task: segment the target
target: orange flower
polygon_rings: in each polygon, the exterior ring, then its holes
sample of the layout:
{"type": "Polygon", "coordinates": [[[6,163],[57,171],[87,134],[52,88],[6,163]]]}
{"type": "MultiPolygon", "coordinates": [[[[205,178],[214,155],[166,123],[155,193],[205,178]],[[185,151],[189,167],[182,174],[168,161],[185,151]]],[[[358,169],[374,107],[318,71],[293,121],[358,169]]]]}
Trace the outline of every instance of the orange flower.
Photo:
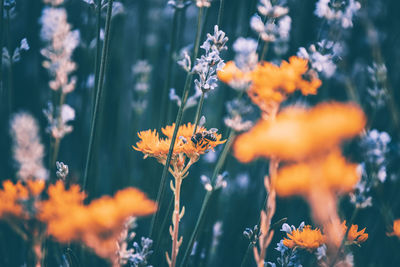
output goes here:
{"type": "MultiPolygon", "coordinates": [[[[216,146],[225,142],[225,140],[221,141],[221,135],[219,134],[209,132],[203,127],[198,127],[196,133],[198,134],[197,138],[198,142],[194,143],[191,139],[193,135],[194,127],[195,126],[190,123],[179,127],[176,141],[173,152],[173,158],[176,158],[180,154],[184,153],[190,159],[198,158],[198,156],[214,149],[216,146]],[[206,136],[208,132],[212,137],[211,139],[206,136]]],[[[164,165],[168,153],[175,125],[174,124],[161,129],[163,133],[167,138],[164,139],[159,137],[158,133],[154,130],[150,130],[139,132],[138,135],[141,140],[136,143],[136,147],[133,146],[134,149],[143,153],[147,156],[154,157],[164,165]]]]}
{"type": "Polygon", "coordinates": [[[28,210],[27,212],[22,203],[25,200],[36,197],[41,194],[45,186],[45,182],[41,180],[27,180],[25,185],[20,182],[15,184],[8,180],[3,182],[3,188],[0,192],[0,217],[13,216],[19,217],[25,219],[29,217],[28,210]]]}
{"type": "Polygon", "coordinates": [[[267,62],[259,63],[251,73],[252,84],[248,92],[254,103],[261,106],[269,102],[275,102],[279,103],[285,100],[288,94],[292,94],[296,90],[300,90],[305,95],[317,93],[317,89],[321,86],[321,82],[318,78],[313,78],[309,81],[302,78],[308,70],[308,61],[294,56],[289,59],[289,63],[283,60],[280,67],[267,62]]]}
{"type": "Polygon", "coordinates": [[[312,230],[310,225],[306,225],[303,229],[299,229],[293,230],[290,234],[288,233],[287,235],[288,239],[284,237],[283,243],[286,247],[291,248],[297,247],[309,250],[314,250],[321,246],[325,241],[325,237],[318,228],[313,230],[312,230]]]}
{"type": "Polygon", "coordinates": [[[312,161],[299,163],[283,167],[279,171],[275,183],[275,187],[278,195],[283,196],[300,195],[307,196],[311,190],[326,190],[338,193],[351,192],[360,177],[356,170],[357,165],[355,164],[348,163],[338,150],[336,150],[324,157],[316,159],[312,161]]]}
{"type": "MultiPolygon", "coordinates": [[[[368,238],[368,234],[364,232],[366,228],[365,228],[360,231],[358,231],[358,225],[354,225],[353,223],[350,228],[347,235],[347,243],[352,244],[359,244],[365,242],[368,238]]],[[[343,230],[343,234],[345,234],[347,230],[346,221],[343,221],[342,225],[341,226],[343,230]]]]}
{"type": "Polygon", "coordinates": [[[235,85],[240,85],[239,87],[246,87],[241,85],[247,85],[248,85],[251,80],[250,73],[241,71],[240,69],[236,67],[234,61],[230,61],[225,64],[225,65],[222,70],[218,71],[217,74],[218,77],[222,82],[226,83],[235,88],[238,86],[235,85]]]}
{"type": "Polygon", "coordinates": [[[364,114],[360,108],[353,104],[345,104],[334,102],[320,104],[309,110],[304,108],[296,107],[287,108],[277,115],[276,119],[272,121],[261,120],[250,131],[239,136],[234,145],[234,153],[236,158],[243,162],[249,162],[254,159],[261,156],[266,157],[275,157],[285,160],[299,160],[325,153],[340,144],[340,142],[356,135],[362,130],[366,122],[364,114]]]}
{"type": "Polygon", "coordinates": [[[49,187],[49,199],[43,203],[39,218],[48,224],[48,232],[60,242],[81,241],[94,250],[99,256],[113,260],[116,250],[116,241],[123,227],[125,221],[131,216],[146,216],[156,211],[156,204],[145,196],[145,194],[134,188],[128,188],[117,192],[113,198],[108,196],[103,197],[93,201],[87,206],[83,205],[82,202],[84,195],[80,191],[78,186],[71,187],[69,190],[65,190],[64,184],[60,182],[49,187]],[[64,201],[61,200],[64,196],[64,201]]]}
{"type": "Polygon", "coordinates": [[[400,237],[400,219],[398,219],[394,221],[393,224],[393,232],[388,234],[389,236],[393,236],[393,235],[398,237],[399,239],[400,237]]]}
{"type": "Polygon", "coordinates": [[[228,62],[222,70],[217,73],[220,80],[231,85],[233,88],[235,84],[242,84],[251,83],[248,94],[254,103],[258,105],[264,112],[268,112],[271,105],[278,104],[285,100],[289,94],[291,94],[296,90],[300,90],[303,95],[316,94],[318,89],[322,84],[320,80],[313,75],[309,75],[308,68],[308,61],[304,59],[294,56],[290,57],[289,62],[283,61],[282,62],[280,67],[268,62],[259,63],[253,70],[247,73],[243,72],[235,66],[233,61],[228,62]],[[303,76],[308,76],[308,79],[304,79],[303,76]]]}
{"type": "Polygon", "coordinates": [[[67,190],[63,182],[59,180],[56,184],[48,186],[48,191],[49,199],[41,203],[38,216],[39,220],[45,221],[54,220],[61,217],[64,217],[66,210],[70,210],[81,205],[86,197],[85,193],[81,192],[79,185],[73,185],[67,190]]]}

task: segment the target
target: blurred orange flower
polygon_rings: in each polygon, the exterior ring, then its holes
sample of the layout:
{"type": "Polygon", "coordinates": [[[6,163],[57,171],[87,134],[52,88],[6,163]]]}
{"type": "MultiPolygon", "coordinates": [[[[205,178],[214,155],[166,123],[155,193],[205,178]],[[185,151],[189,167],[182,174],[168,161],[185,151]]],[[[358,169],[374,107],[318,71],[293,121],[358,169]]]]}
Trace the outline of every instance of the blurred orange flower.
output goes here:
{"type": "Polygon", "coordinates": [[[43,191],[46,183],[42,180],[27,180],[25,185],[19,181],[15,184],[9,180],[3,181],[3,188],[0,192],[0,218],[11,216],[18,217],[26,219],[29,217],[28,211],[24,208],[22,202],[25,200],[39,196],[43,191]]]}
{"type": "Polygon", "coordinates": [[[247,85],[251,82],[250,72],[244,72],[237,67],[234,62],[235,61],[230,61],[225,64],[225,65],[222,70],[218,71],[217,74],[218,78],[223,82],[228,84],[234,88],[238,87],[235,85],[247,85]]]}
{"type": "Polygon", "coordinates": [[[393,236],[393,235],[398,237],[399,239],[400,237],[400,219],[398,219],[394,221],[393,224],[393,232],[388,234],[389,236],[393,236]]]}
{"type": "Polygon", "coordinates": [[[289,58],[289,62],[283,61],[282,62],[280,67],[268,62],[263,62],[257,65],[255,69],[251,73],[252,84],[248,92],[254,103],[258,104],[262,103],[266,103],[271,101],[279,103],[286,99],[288,94],[292,94],[296,90],[300,90],[302,94],[306,95],[311,94],[316,94],[318,89],[321,85],[321,81],[316,78],[311,78],[310,81],[303,79],[303,75],[308,71],[308,61],[294,56],[289,58]]]}
{"type": "Polygon", "coordinates": [[[325,237],[318,228],[313,230],[312,230],[310,225],[306,225],[303,229],[297,229],[293,230],[290,234],[288,232],[287,237],[289,238],[284,238],[283,243],[286,247],[291,248],[297,247],[309,250],[314,250],[321,246],[321,245],[325,243],[325,237]]]}
{"type": "Polygon", "coordinates": [[[239,136],[234,145],[234,155],[239,161],[248,162],[258,157],[276,157],[283,160],[301,160],[311,157],[315,157],[328,151],[340,144],[341,141],[356,136],[364,128],[366,121],[365,116],[362,110],[356,105],[333,102],[320,104],[311,109],[307,109],[299,107],[291,107],[287,108],[278,114],[274,121],[260,120],[250,131],[239,136]]]}
{"type": "MultiPolygon", "coordinates": [[[[362,229],[363,230],[358,231],[358,225],[354,225],[353,223],[350,228],[347,235],[347,243],[354,244],[359,244],[364,242],[368,239],[368,235],[369,234],[365,233],[366,228],[362,229]]],[[[343,230],[343,234],[345,234],[347,230],[346,221],[343,221],[342,225],[341,225],[343,230]]]]}
{"type": "Polygon", "coordinates": [[[295,56],[291,56],[288,62],[283,60],[280,67],[268,62],[261,62],[251,71],[246,73],[237,68],[233,61],[228,62],[222,70],[217,73],[220,80],[231,85],[236,84],[245,84],[250,81],[251,85],[247,92],[253,102],[259,106],[263,112],[269,113],[269,109],[277,104],[278,105],[287,98],[287,96],[297,90],[300,90],[303,95],[316,94],[318,88],[322,85],[321,81],[309,72],[308,67],[308,61],[304,59],[295,56]],[[308,75],[308,78],[303,78],[308,75]]]}
{"type": "Polygon", "coordinates": [[[117,248],[116,243],[117,239],[123,228],[124,222],[131,216],[145,216],[155,212],[156,208],[156,203],[148,199],[145,194],[134,188],[128,188],[117,192],[114,197],[105,196],[93,201],[87,206],[82,204],[83,193],[81,193],[78,186],[71,187],[69,190],[65,190],[64,185],[60,182],[49,187],[49,199],[43,203],[39,218],[48,224],[48,233],[54,237],[60,242],[81,241],[94,250],[99,256],[112,260],[116,255],[117,248]],[[64,197],[64,203],[61,203],[62,197],[64,197]]]}
{"type": "Polygon", "coordinates": [[[275,187],[278,195],[283,196],[300,195],[307,196],[311,190],[326,190],[338,193],[343,193],[352,191],[352,190],[360,178],[356,169],[358,165],[354,164],[348,163],[338,150],[334,150],[333,152],[328,154],[324,157],[318,158],[311,161],[303,162],[290,165],[281,168],[278,172],[275,182],[275,187]]]}

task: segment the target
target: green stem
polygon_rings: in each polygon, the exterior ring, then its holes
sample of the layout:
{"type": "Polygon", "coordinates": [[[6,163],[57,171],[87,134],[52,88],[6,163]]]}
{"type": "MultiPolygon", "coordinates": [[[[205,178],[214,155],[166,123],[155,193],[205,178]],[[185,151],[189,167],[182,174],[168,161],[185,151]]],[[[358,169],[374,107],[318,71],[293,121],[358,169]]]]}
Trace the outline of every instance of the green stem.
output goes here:
{"type": "MultiPolygon", "coordinates": [[[[13,85],[13,59],[12,61],[13,54],[11,48],[11,42],[10,37],[11,39],[10,32],[10,9],[7,9],[6,12],[7,24],[6,31],[7,39],[7,43],[9,55],[9,60],[8,79],[8,102],[9,114],[13,113],[12,112],[12,105],[13,85]]],[[[1,16],[3,15],[1,12],[1,16]]]]}
{"type": "Polygon", "coordinates": [[[205,93],[203,91],[202,94],[197,106],[197,109],[195,117],[194,127],[193,136],[196,132],[197,128],[200,118],[202,112],[202,108],[203,106],[205,93]]]}
{"type": "Polygon", "coordinates": [[[105,72],[108,60],[110,37],[111,20],[113,0],[108,0],[108,4],[107,11],[105,27],[105,36],[104,45],[102,51],[100,67],[99,74],[99,79],[96,90],[96,95],[93,115],[92,118],[90,134],[87,154],[85,167],[83,180],[82,185],[82,189],[84,192],[86,187],[92,154],[95,135],[95,131],[98,120],[99,106],[103,89],[105,72]]]}
{"type": "Polygon", "coordinates": [[[193,231],[183,257],[182,262],[180,266],[182,267],[187,265],[187,262],[195,241],[199,232],[201,226],[205,218],[205,215],[209,207],[210,201],[212,195],[215,191],[215,185],[216,179],[222,168],[225,162],[226,158],[235,138],[236,134],[233,130],[231,130],[226,144],[222,152],[214,169],[212,179],[211,177],[212,190],[207,192],[204,198],[200,212],[193,231]]]}
{"type": "MultiPolygon", "coordinates": [[[[164,195],[166,183],[166,178],[168,173],[168,169],[170,164],[174,146],[176,141],[177,133],[182,121],[184,111],[184,107],[187,101],[190,89],[193,79],[193,73],[191,72],[187,74],[187,75],[183,92],[182,97],[182,101],[180,106],[178,112],[175,122],[175,126],[165,165],[164,166],[163,171],[158,190],[156,202],[160,205],[164,195]]],[[[197,27],[193,56],[193,59],[197,57],[199,47],[201,31],[201,24],[202,18],[203,8],[200,8],[198,16],[197,27]]],[[[150,230],[149,235],[151,238],[153,235],[154,227],[157,221],[159,214],[159,210],[154,214],[153,214],[150,226],[150,230]]]]}
{"type": "Polygon", "coordinates": [[[166,110],[166,106],[168,103],[168,93],[171,86],[172,80],[172,72],[174,60],[173,59],[173,55],[176,49],[177,41],[178,20],[181,9],[175,8],[173,16],[172,29],[170,37],[171,43],[168,54],[167,71],[165,84],[163,90],[163,95],[161,100],[160,119],[160,124],[159,122],[160,127],[164,122],[166,118],[167,113],[164,111],[166,110]]]}
{"type": "MultiPolygon", "coordinates": [[[[3,45],[3,20],[4,4],[4,0],[0,0],[0,15],[1,13],[0,20],[0,51],[2,51],[3,45]]],[[[2,94],[3,83],[3,79],[2,64],[2,60],[0,60],[0,91],[2,94]]]]}
{"type": "Polygon", "coordinates": [[[224,8],[224,0],[220,0],[220,4],[218,13],[217,24],[220,29],[222,21],[222,16],[224,8]]]}
{"type": "Polygon", "coordinates": [[[268,45],[269,43],[265,41],[263,46],[262,53],[260,59],[260,61],[264,61],[264,59],[267,53],[268,49],[268,45]]]}
{"type": "Polygon", "coordinates": [[[252,242],[250,242],[247,248],[244,257],[243,255],[243,259],[241,263],[240,267],[245,267],[246,265],[247,259],[250,252],[253,247],[254,246],[252,242]]]}
{"type": "Polygon", "coordinates": [[[94,65],[94,76],[95,74],[94,83],[94,89],[92,94],[93,100],[95,97],[97,92],[96,90],[98,86],[99,66],[100,65],[98,65],[101,52],[101,47],[100,42],[101,42],[100,38],[101,24],[101,0],[97,0],[96,5],[96,51],[94,65]]]}

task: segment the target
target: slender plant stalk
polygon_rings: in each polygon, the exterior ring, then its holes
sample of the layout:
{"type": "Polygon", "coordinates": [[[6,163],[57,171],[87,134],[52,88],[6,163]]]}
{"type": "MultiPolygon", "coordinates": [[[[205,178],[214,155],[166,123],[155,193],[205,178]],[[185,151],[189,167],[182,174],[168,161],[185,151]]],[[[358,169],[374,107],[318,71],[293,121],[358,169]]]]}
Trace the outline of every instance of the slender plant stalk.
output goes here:
{"type": "Polygon", "coordinates": [[[195,118],[194,125],[194,129],[193,134],[195,134],[197,130],[197,128],[200,118],[202,111],[202,109],[204,101],[205,94],[203,91],[202,94],[198,104],[197,107],[195,118]]]}
{"type": "Polygon", "coordinates": [[[209,208],[210,200],[212,196],[215,191],[215,182],[217,177],[225,162],[226,158],[235,138],[236,134],[233,130],[231,130],[228,137],[227,142],[219,158],[215,168],[213,172],[213,175],[211,179],[212,189],[211,191],[207,191],[206,195],[205,195],[199,215],[198,219],[197,219],[195,227],[193,231],[186,249],[182,260],[181,267],[186,266],[195,241],[199,232],[201,226],[204,220],[206,212],[209,208]]]}
{"type": "Polygon", "coordinates": [[[95,135],[95,131],[98,120],[99,106],[103,89],[104,84],[103,82],[105,74],[105,70],[108,62],[109,46],[110,40],[110,36],[111,20],[113,0],[108,0],[108,4],[107,11],[105,27],[105,36],[104,45],[102,51],[100,66],[99,73],[99,79],[97,84],[95,101],[94,110],[92,118],[90,134],[87,154],[85,167],[83,180],[82,185],[82,190],[84,191],[86,187],[92,154],[95,135]]]}
{"type": "Polygon", "coordinates": [[[222,17],[224,9],[224,0],[220,0],[220,4],[218,13],[217,24],[219,28],[221,27],[222,19],[222,17]]]}
{"type": "Polygon", "coordinates": [[[277,174],[277,170],[279,165],[279,161],[275,158],[271,158],[269,164],[269,176],[265,176],[265,185],[267,192],[267,196],[265,205],[265,210],[261,211],[259,219],[259,229],[261,230],[261,234],[259,238],[259,247],[258,251],[256,246],[253,249],[253,253],[258,267],[263,267],[266,256],[267,249],[273,237],[274,231],[271,227],[271,222],[273,217],[275,213],[276,205],[276,193],[274,188],[273,181],[277,174]]]}
{"type": "Polygon", "coordinates": [[[171,258],[169,258],[168,254],[166,254],[168,265],[171,267],[175,267],[178,253],[179,252],[179,248],[182,242],[182,236],[179,240],[179,223],[183,215],[183,213],[181,213],[180,206],[180,194],[182,181],[182,177],[179,177],[175,178],[175,188],[172,188],[174,192],[174,207],[172,223],[173,222],[172,228],[170,228],[170,232],[172,240],[172,245],[171,258]]]}
{"type": "Polygon", "coordinates": [[[162,99],[161,98],[160,120],[160,124],[159,122],[160,127],[164,124],[166,117],[166,113],[165,111],[168,104],[168,93],[171,86],[172,80],[172,75],[173,71],[172,71],[174,64],[173,55],[176,49],[177,43],[178,20],[181,10],[180,8],[175,8],[174,11],[172,24],[172,28],[170,38],[170,42],[171,42],[168,54],[167,65],[167,69],[166,80],[164,85],[162,99]]]}
{"type": "Polygon", "coordinates": [[[249,255],[251,250],[254,246],[253,242],[250,242],[243,257],[240,267],[243,267],[248,266],[246,264],[248,256],[249,255]]]}
{"type": "MultiPolygon", "coordinates": [[[[198,104],[194,123],[195,125],[193,134],[195,134],[197,129],[197,128],[200,118],[202,111],[203,104],[204,100],[205,93],[203,91],[201,97],[201,98],[198,104]]],[[[222,17],[224,6],[224,0],[220,0],[220,4],[218,14],[217,23],[217,25],[220,29],[221,25],[222,17]]]]}
{"type": "Polygon", "coordinates": [[[260,59],[262,61],[264,61],[264,57],[265,58],[268,51],[268,48],[269,42],[266,42],[265,40],[263,47],[260,59]]]}
{"type": "MultiPolygon", "coordinates": [[[[13,95],[13,57],[11,48],[10,21],[10,9],[6,9],[7,26],[6,30],[7,38],[7,43],[9,55],[8,77],[8,85],[7,83],[8,89],[8,104],[9,114],[13,113],[12,112],[12,105],[13,99],[12,101],[13,95]]],[[[3,13],[1,13],[2,17],[3,13]]]]}
{"type": "Polygon", "coordinates": [[[97,0],[96,5],[96,51],[94,63],[94,88],[92,97],[95,99],[97,86],[98,86],[99,66],[99,61],[101,54],[101,42],[100,38],[101,24],[101,0],[97,0]]]}
{"type": "MultiPolygon", "coordinates": [[[[4,4],[4,0],[0,0],[0,15],[1,13],[0,20],[0,46],[1,50],[3,46],[3,26],[4,22],[3,20],[4,4]]],[[[2,60],[0,60],[0,91],[2,94],[3,84],[3,79],[2,64],[2,60]]]]}
{"type": "MultiPolygon", "coordinates": [[[[166,178],[168,173],[168,169],[171,161],[172,154],[176,139],[178,130],[183,118],[184,108],[188,98],[190,89],[193,79],[193,73],[189,72],[186,77],[185,85],[183,91],[181,104],[179,108],[175,122],[175,126],[170,146],[165,165],[164,166],[162,175],[157,195],[156,203],[160,203],[164,197],[166,182],[166,178]]],[[[201,24],[202,20],[203,8],[200,8],[198,16],[196,37],[195,42],[193,56],[192,58],[196,58],[198,53],[201,31],[201,24]]],[[[157,211],[152,217],[150,228],[149,236],[152,237],[153,235],[154,228],[159,216],[159,211],[157,211]]]]}

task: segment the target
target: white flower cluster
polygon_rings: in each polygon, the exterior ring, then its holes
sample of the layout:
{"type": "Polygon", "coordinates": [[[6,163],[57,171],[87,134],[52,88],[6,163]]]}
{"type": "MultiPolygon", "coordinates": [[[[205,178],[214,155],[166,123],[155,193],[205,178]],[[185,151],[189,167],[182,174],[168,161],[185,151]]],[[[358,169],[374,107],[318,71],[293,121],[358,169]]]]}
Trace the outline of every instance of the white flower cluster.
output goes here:
{"type": "Polygon", "coordinates": [[[74,77],[70,78],[69,76],[76,68],[76,64],[71,59],[73,52],[78,45],[80,40],[80,34],[78,30],[71,31],[71,26],[67,21],[67,14],[65,8],[47,7],[43,9],[43,11],[40,20],[42,27],[40,34],[42,40],[46,42],[47,46],[41,50],[41,54],[47,59],[43,62],[43,66],[50,71],[49,72],[53,78],[49,83],[50,88],[56,91],[60,90],[65,94],[69,93],[75,89],[76,78],[74,77]]]}
{"type": "Polygon", "coordinates": [[[49,125],[46,129],[47,132],[50,133],[53,138],[57,139],[61,139],[68,133],[72,132],[73,126],[67,124],[75,119],[75,110],[70,106],[64,103],[59,109],[57,106],[56,116],[54,116],[55,111],[53,105],[50,103],[48,103],[48,108],[43,110],[43,112],[46,117],[48,121],[49,125]]]}
{"type": "Polygon", "coordinates": [[[251,18],[250,23],[251,27],[254,31],[258,33],[261,39],[266,42],[274,42],[278,41],[281,42],[288,41],[291,27],[291,18],[287,15],[289,10],[288,8],[278,5],[273,5],[270,0],[260,0],[258,7],[257,5],[258,13],[265,18],[264,22],[260,16],[256,14],[251,18]]]}
{"type": "Polygon", "coordinates": [[[200,8],[204,7],[207,8],[211,6],[211,0],[196,0],[196,6],[200,8]]]}
{"type": "Polygon", "coordinates": [[[48,179],[48,171],[43,167],[44,147],[41,142],[39,136],[39,128],[37,122],[29,113],[22,112],[13,116],[11,123],[11,135],[13,139],[13,154],[14,160],[19,164],[19,169],[17,173],[17,177],[22,180],[26,180],[30,178],[39,179],[48,179]]]}
{"type": "Polygon", "coordinates": [[[356,12],[361,8],[361,4],[357,1],[353,0],[344,1],[340,0],[319,0],[316,4],[315,15],[321,18],[325,18],[328,22],[332,23],[336,23],[340,25],[344,28],[349,28],[353,27],[353,18],[356,12]]]}
{"type": "Polygon", "coordinates": [[[258,62],[257,45],[257,41],[251,38],[246,38],[240,37],[234,42],[233,47],[234,52],[235,50],[235,59],[234,57],[235,64],[238,68],[244,72],[248,72],[254,69],[258,62]]]}
{"type": "Polygon", "coordinates": [[[252,106],[248,105],[242,100],[237,100],[237,99],[226,103],[226,107],[228,112],[228,116],[224,118],[224,122],[226,126],[230,128],[236,132],[242,132],[247,131],[251,128],[253,127],[253,122],[250,120],[246,120],[242,117],[253,112],[253,110],[252,106]]]}
{"type": "Polygon", "coordinates": [[[150,86],[149,82],[152,69],[152,67],[147,60],[139,60],[136,64],[132,66],[132,73],[135,79],[135,83],[133,93],[132,108],[137,114],[141,114],[146,109],[148,102],[146,98],[147,94],[149,90],[150,86]]]}
{"type": "Polygon", "coordinates": [[[386,86],[385,86],[387,78],[387,69],[385,64],[378,64],[374,63],[372,66],[368,66],[367,69],[372,85],[367,88],[367,92],[368,96],[367,99],[369,105],[376,110],[384,107],[387,101],[388,97],[386,86]]]}
{"type": "Polygon", "coordinates": [[[334,59],[338,57],[341,52],[342,48],[340,43],[336,43],[329,41],[324,40],[316,44],[310,45],[308,50],[303,47],[300,47],[297,56],[308,60],[311,66],[311,68],[319,73],[322,73],[327,79],[333,76],[335,72],[337,67],[334,61],[334,59]]]}
{"type": "Polygon", "coordinates": [[[226,43],[228,39],[223,31],[219,30],[217,24],[214,27],[214,34],[212,35],[208,33],[206,41],[200,47],[205,50],[205,54],[200,57],[202,58],[196,59],[196,63],[192,71],[199,75],[199,79],[195,79],[195,84],[196,90],[200,89],[202,92],[206,92],[212,90],[217,87],[217,71],[221,70],[225,65],[223,61],[220,57],[220,52],[227,49],[226,43]]]}
{"type": "Polygon", "coordinates": [[[3,47],[2,52],[2,57],[3,63],[7,66],[9,66],[10,63],[14,63],[18,62],[21,58],[21,52],[24,51],[28,51],[30,48],[26,38],[23,38],[21,41],[19,46],[15,48],[13,54],[12,52],[12,56],[6,47],[3,47]]]}

